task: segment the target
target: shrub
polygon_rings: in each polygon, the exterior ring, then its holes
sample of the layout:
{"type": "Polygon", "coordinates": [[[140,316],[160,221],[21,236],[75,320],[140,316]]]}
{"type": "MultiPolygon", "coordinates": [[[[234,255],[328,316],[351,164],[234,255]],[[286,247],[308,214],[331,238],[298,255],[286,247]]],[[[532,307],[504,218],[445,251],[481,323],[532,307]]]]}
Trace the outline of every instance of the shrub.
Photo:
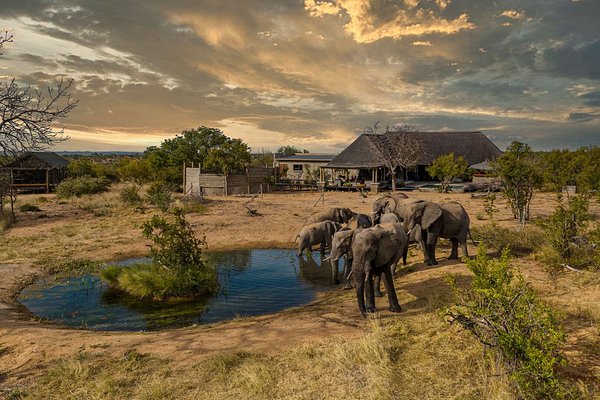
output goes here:
{"type": "Polygon", "coordinates": [[[22,212],[38,212],[42,210],[37,206],[29,203],[25,203],[19,207],[19,210],[22,212]]]}
{"type": "Polygon", "coordinates": [[[501,227],[494,223],[472,227],[471,230],[474,240],[482,242],[487,246],[494,248],[501,252],[507,248],[514,254],[528,254],[533,252],[540,248],[544,243],[544,238],[543,231],[538,226],[529,226],[519,229],[501,227]]]}
{"type": "Polygon", "coordinates": [[[79,197],[83,195],[100,193],[108,190],[109,183],[107,179],[103,178],[98,178],[87,176],[75,178],[69,178],[63,181],[57,186],[56,191],[57,197],[62,198],[79,197]]]}
{"type": "Polygon", "coordinates": [[[530,287],[526,285],[522,276],[511,268],[509,251],[505,250],[500,259],[488,259],[484,246],[480,246],[477,257],[467,261],[467,266],[474,276],[469,288],[459,290],[454,279],[449,277],[449,282],[454,292],[456,304],[445,311],[452,323],[457,323],[474,334],[484,347],[496,353],[508,369],[517,387],[521,399],[557,399],[565,396],[556,375],[556,368],[566,360],[560,350],[565,340],[565,335],[558,322],[554,311],[540,302],[530,287]]]}
{"type": "Polygon", "coordinates": [[[173,189],[173,186],[167,182],[161,181],[152,183],[147,193],[147,198],[149,203],[159,208],[161,211],[166,212],[173,201],[171,194],[173,189]]]}
{"type": "Polygon", "coordinates": [[[46,197],[41,196],[37,199],[38,203],[48,203],[49,201],[50,200],[46,197]]]}
{"type": "Polygon", "coordinates": [[[104,265],[102,262],[85,259],[77,259],[59,263],[53,262],[46,265],[44,269],[47,273],[61,277],[64,276],[68,276],[81,275],[93,273],[97,273],[104,265]]]}
{"type": "Polygon", "coordinates": [[[139,205],[143,203],[142,198],[139,193],[140,187],[136,185],[132,184],[124,187],[120,192],[120,198],[125,204],[132,205],[139,205]]]}
{"type": "Polygon", "coordinates": [[[217,288],[217,275],[215,270],[203,257],[201,247],[205,241],[195,238],[193,230],[179,211],[175,216],[175,221],[171,222],[162,217],[155,216],[143,225],[143,233],[145,237],[152,240],[151,253],[153,260],[152,264],[140,264],[128,267],[110,267],[103,270],[100,276],[115,287],[133,296],[144,299],[162,300],[171,296],[181,297],[198,296],[214,292],[217,288]]]}

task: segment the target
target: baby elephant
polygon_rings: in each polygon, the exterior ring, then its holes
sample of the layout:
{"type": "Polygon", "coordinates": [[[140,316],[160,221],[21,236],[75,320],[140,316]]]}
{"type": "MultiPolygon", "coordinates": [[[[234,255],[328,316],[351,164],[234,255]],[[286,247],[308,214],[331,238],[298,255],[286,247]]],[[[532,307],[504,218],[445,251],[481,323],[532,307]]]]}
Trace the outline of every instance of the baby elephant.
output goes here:
{"type": "Polygon", "coordinates": [[[305,250],[311,250],[312,246],[319,245],[321,253],[325,253],[325,248],[331,249],[332,238],[334,234],[342,228],[341,224],[333,221],[325,221],[305,225],[297,236],[300,240],[298,255],[300,258],[305,250]]]}
{"type": "Polygon", "coordinates": [[[358,213],[360,214],[355,214],[349,221],[346,227],[351,229],[366,228],[373,226],[372,220],[371,219],[368,215],[358,213]]]}

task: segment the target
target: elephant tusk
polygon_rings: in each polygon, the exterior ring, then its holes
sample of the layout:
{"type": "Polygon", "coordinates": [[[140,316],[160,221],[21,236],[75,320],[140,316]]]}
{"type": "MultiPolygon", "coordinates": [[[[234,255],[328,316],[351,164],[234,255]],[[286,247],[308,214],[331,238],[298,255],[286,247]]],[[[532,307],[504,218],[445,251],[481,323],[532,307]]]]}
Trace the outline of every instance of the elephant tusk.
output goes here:
{"type": "Polygon", "coordinates": [[[345,278],[347,280],[350,278],[353,272],[352,269],[345,278]]]}
{"type": "Polygon", "coordinates": [[[329,261],[331,258],[331,256],[325,258],[321,261],[329,261]]]}
{"type": "Polygon", "coordinates": [[[405,234],[410,235],[411,231],[413,230],[411,229],[405,234]]]}

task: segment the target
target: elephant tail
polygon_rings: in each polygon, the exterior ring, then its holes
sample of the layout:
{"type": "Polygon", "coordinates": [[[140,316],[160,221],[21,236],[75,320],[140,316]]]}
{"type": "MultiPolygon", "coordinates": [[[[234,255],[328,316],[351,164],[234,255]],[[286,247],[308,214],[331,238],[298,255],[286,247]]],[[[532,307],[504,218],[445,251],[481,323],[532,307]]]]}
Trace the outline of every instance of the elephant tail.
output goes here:
{"type": "Polygon", "coordinates": [[[478,246],[478,242],[475,242],[471,234],[471,230],[469,228],[468,233],[469,237],[474,246],[478,246]]]}

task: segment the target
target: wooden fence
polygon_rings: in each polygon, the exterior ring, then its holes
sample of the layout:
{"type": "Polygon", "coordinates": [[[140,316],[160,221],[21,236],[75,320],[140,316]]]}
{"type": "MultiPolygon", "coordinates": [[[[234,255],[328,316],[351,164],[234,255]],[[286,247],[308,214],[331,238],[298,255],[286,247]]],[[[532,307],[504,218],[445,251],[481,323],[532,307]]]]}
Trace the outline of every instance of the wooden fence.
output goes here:
{"type": "Polygon", "coordinates": [[[262,189],[265,192],[270,191],[274,175],[274,169],[256,167],[248,168],[245,174],[239,174],[226,176],[222,174],[208,173],[202,173],[199,168],[192,168],[186,167],[184,179],[185,193],[189,194],[218,195],[233,195],[257,193],[262,189]]]}

